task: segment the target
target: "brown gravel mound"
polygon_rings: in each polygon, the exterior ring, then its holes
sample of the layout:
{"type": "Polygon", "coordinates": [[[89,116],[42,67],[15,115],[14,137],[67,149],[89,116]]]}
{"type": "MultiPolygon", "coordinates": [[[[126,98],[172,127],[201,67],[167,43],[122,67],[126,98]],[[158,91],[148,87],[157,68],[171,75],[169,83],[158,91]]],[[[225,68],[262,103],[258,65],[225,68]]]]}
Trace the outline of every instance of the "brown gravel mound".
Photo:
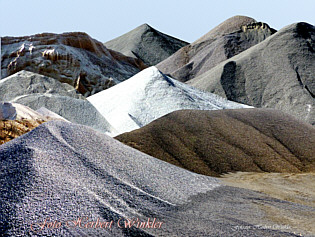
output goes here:
{"type": "Polygon", "coordinates": [[[225,173],[237,171],[252,172],[286,172],[297,173],[311,171],[315,171],[315,129],[310,125],[282,112],[270,109],[236,109],[234,110],[206,111],[188,110],[176,111],[161,118],[140,129],[127,133],[122,134],[116,137],[120,141],[143,152],[173,164],[204,175],[219,176],[225,173]]]}
{"type": "Polygon", "coordinates": [[[26,133],[32,130],[41,124],[47,121],[43,120],[32,120],[24,119],[22,120],[0,120],[0,145],[5,143],[26,133]]]}

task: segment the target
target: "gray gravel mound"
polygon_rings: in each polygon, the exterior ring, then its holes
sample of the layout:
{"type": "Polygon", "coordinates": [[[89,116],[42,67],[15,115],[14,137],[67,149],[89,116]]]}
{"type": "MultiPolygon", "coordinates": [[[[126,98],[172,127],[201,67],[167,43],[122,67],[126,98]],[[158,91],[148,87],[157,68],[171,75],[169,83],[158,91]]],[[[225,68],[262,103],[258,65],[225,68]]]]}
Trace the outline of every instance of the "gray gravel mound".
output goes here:
{"type": "Polygon", "coordinates": [[[151,66],[156,64],[160,62],[168,57],[174,53],[182,47],[187,45],[188,43],[173,37],[160,32],[156,30],[147,24],[144,24],[140,26],[125,34],[103,44],[109,49],[117,51],[127,56],[140,59],[147,65],[151,66]]]}
{"type": "Polygon", "coordinates": [[[34,110],[37,110],[43,107],[51,111],[72,122],[89,126],[99,131],[110,134],[116,131],[101,114],[97,111],[95,107],[81,95],[77,93],[73,87],[67,84],[59,82],[55,79],[49,77],[26,71],[21,71],[0,81],[0,101],[8,101],[18,103],[29,107],[34,110]]]}
{"type": "Polygon", "coordinates": [[[284,231],[254,228],[254,224],[265,223],[263,213],[258,209],[251,206],[253,202],[264,203],[271,205],[278,205],[282,208],[305,208],[285,202],[280,205],[278,201],[252,191],[220,186],[215,178],[199,175],[182,169],[161,161],[128,147],[109,137],[84,126],[61,122],[52,121],[41,125],[32,131],[12,141],[0,146],[0,191],[0,231],[3,236],[145,236],[284,236],[296,236],[284,231]],[[160,228],[119,228],[117,223],[120,218],[137,218],[144,220],[156,218],[164,223],[160,228]],[[98,219],[102,222],[113,222],[111,228],[95,228],[98,219]],[[253,227],[245,230],[235,228],[240,225],[253,227]],[[85,226],[89,221],[94,221],[94,225],[85,226]],[[57,222],[56,226],[44,222],[57,222]],[[81,224],[77,218],[82,218],[81,224]]]}
{"type": "Polygon", "coordinates": [[[44,107],[55,113],[56,113],[71,122],[89,126],[101,132],[109,134],[109,135],[113,133],[116,134],[116,131],[109,123],[96,109],[88,100],[84,100],[72,98],[72,97],[56,95],[46,94],[31,94],[16,98],[11,102],[13,102],[25,105],[35,110],[37,110],[44,107]]]}
{"type": "Polygon", "coordinates": [[[219,95],[236,102],[248,104],[258,107],[274,108],[286,112],[314,125],[315,123],[315,82],[314,78],[315,64],[315,27],[309,24],[300,22],[290,25],[282,29],[271,37],[243,52],[223,62],[214,68],[195,78],[187,83],[199,89],[205,90],[219,95]]]}
{"type": "Polygon", "coordinates": [[[79,99],[84,99],[84,97],[75,90],[70,84],[62,83],[55,79],[50,77],[45,76],[35,73],[23,70],[1,80],[0,81],[0,100],[4,101],[8,101],[22,95],[38,93],[43,94],[45,93],[62,95],[63,96],[67,96],[79,99]]]}

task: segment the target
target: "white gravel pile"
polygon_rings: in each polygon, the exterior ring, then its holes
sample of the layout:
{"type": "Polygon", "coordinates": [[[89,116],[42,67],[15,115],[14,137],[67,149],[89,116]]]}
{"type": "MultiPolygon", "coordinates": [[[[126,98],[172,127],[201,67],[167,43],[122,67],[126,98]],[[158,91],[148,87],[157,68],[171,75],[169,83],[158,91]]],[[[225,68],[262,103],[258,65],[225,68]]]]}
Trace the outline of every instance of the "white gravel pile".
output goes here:
{"type": "Polygon", "coordinates": [[[249,108],[249,106],[229,101],[213,94],[200,91],[184,84],[168,77],[160,72],[155,66],[144,70],[127,80],[115,86],[87,98],[120,134],[126,132],[139,128],[173,111],[185,109],[209,110],[224,109],[249,108]]]}

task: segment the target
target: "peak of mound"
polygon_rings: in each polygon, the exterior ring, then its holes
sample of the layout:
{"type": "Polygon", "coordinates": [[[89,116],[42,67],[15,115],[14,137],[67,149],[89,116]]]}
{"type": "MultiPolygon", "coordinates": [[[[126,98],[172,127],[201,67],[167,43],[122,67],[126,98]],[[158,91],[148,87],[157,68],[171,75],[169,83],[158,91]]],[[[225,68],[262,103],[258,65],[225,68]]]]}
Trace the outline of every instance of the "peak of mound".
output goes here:
{"type": "Polygon", "coordinates": [[[238,15],[236,15],[226,20],[214,28],[206,34],[194,42],[193,44],[201,43],[203,41],[211,39],[227,34],[232,33],[241,29],[243,27],[242,26],[256,22],[256,20],[250,17],[238,15]]]}
{"type": "Polygon", "coordinates": [[[137,130],[115,137],[122,142],[150,155],[195,172],[212,176],[217,176],[225,173],[238,171],[251,172],[304,172],[315,171],[315,130],[312,126],[282,112],[269,109],[258,109],[242,109],[209,111],[187,110],[173,112],[137,130]]]}
{"type": "Polygon", "coordinates": [[[139,59],[148,65],[155,65],[168,57],[174,53],[179,49],[184,46],[188,44],[188,43],[165,34],[158,31],[152,27],[147,24],[143,24],[127,33],[103,44],[108,48],[117,51],[123,54],[134,58],[139,59]]]}
{"type": "Polygon", "coordinates": [[[140,30],[141,31],[152,30],[156,30],[148,24],[146,23],[143,24],[139,26],[133,30],[132,31],[140,30]]]}
{"type": "Polygon", "coordinates": [[[243,108],[248,106],[232,102],[209,93],[202,92],[170,78],[163,74],[155,67],[151,67],[142,71],[126,81],[114,87],[96,94],[87,98],[109,122],[121,133],[133,130],[143,126],[156,119],[173,111],[183,109],[209,109],[243,108]]]}

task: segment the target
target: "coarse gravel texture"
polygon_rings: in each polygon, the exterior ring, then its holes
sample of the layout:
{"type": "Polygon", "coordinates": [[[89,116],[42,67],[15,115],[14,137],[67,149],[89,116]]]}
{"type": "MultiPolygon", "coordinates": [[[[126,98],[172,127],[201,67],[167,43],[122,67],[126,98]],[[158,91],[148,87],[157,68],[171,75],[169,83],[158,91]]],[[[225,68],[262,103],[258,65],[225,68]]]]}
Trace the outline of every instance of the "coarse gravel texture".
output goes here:
{"type": "Polygon", "coordinates": [[[61,116],[51,111],[44,107],[42,107],[38,109],[35,111],[39,113],[43,116],[48,119],[51,118],[55,120],[69,121],[64,118],[61,116]]]}
{"type": "Polygon", "coordinates": [[[41,125],[32,131],[12,141],[0,146],[0,191],[0,231],[3,236],[141,236],[298,236],[289,229],[280,230],[272,226],[272,222],[266,219],[263,211],[257,207],[257,203],[267,206],[275,206],[280,209],[314,211],[308,207],[278,200],[256,192],[220,185],[217,179],[193,173],[154,158],[128,147],[109,137],[84,126],[58,121],[53,121],[41,125]],[[119,228],[117,224],[118,218],[136,218],[143,220],[155,218],[165,224],[159,228],[154,229],[128,228],[119,228]],[[87,222],[84,218],[81,226],[66,227],[67,221],[76,220],[80,217],[87,217],[91,220],[114,221],[112,228],[83,228],[87,222]],[[49,228],[46,224],[41,231],[38,224],[46,221],[61,221],[59,228],[49,228]],[[272,227],[263,229],[258,226],[267,224],[272,227]]]}
{"type": "Polygon", "coordinates": [[[147,24],[143,24],[127,33],[103,44],[108,48],[117,51],[127,56],[139,59],[147,65],[151,66],[155,65],[170,56],[182,47],[187,45],[188,43],[173,37],[160,32],[153,28],[147,24]]]}
{"type": "Polygon", "coordinates": [[[314,125],[315,123],[315,81],[313,76],[315,69],[315,27],[307,23],[299,22],[285,27],[266,39],[260,43],[237,55],[223,62],[210,70],[195,78],[189,81],[188,84],[200,89],[215,93],[230,100],[251,105],[255,107],[272,108],[284,111],[314,125]]]}
{"type": "Polygon", "coordinates": [[[87,98],[118,132],[118,134],[130,131],[141,127],[160,117],[176,110],[186,109],[207,110],[227,109],[238,108],[250,108],[250,106],[245,105],[229,101],[213,94],[200,91],[175,80],[161,73],[156,67],[153,66],[142,71],[126,81],[114,87],[101,92],[87,98]]]}
{"type": "Polygon", "coordinates": [[[198,43],[224,35],[238,31],[242,26],[253,23],[256,23],[257,21],[251,17],[239,15],[235,15],[235,16],[229,18],[217,26],[201,37],[194,42],[194,43],[198,43]]]}

